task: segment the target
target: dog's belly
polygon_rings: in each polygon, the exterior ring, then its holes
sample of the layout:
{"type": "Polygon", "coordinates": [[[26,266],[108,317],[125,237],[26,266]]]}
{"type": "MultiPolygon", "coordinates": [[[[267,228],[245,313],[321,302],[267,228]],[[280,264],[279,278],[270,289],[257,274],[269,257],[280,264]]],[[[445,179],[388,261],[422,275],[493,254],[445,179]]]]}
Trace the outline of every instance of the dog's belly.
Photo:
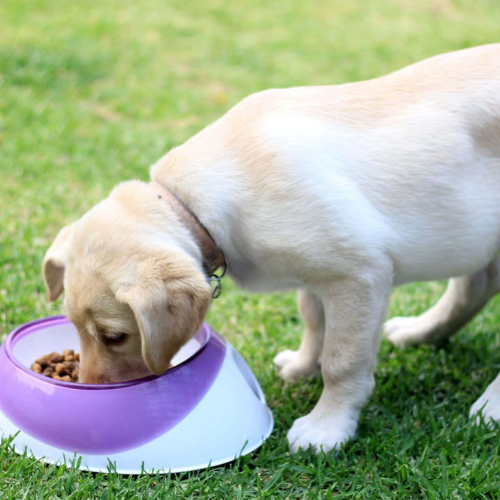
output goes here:
{"type": "Polygon", "coordinates": [[[463,212],[459,215],[455,212],[439,214],[432,220],[419,217],[401,231],[401,236],[398,240],[397,250],[393,255],[395,265],[394,284],[397,285],[409,282],[445,279],[453,277],[468,275],[486,267],[500,250],[500,199],[495,209],[490,205],[482,205],[482,199],[475,199],[475,208],[464,217],[463,212]]]}
{"type": "Polygon", "coordinates": [[[407,283],[419,281],[430,281],[444,279],[472,274],[486,267],[498,252],[499,250],[498,244],[495,245],[496,250],[488,252],[478,252],[471,248],[453,252],[448,249],[437,251],[422,253],[415,257],[412,262],[396,262],[393,284],[397,286],[407,283]]]}

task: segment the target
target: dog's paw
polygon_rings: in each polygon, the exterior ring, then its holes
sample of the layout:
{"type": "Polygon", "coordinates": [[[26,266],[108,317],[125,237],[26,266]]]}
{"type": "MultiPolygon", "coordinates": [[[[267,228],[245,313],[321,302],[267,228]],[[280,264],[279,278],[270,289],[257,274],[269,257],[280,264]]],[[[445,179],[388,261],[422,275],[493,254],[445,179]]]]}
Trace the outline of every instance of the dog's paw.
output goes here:
{"type": "Polygon", "coordinates": [[[313,410],[310,414],[296,420],[293,424],[287,435],[291,453],[297,453],[300,449],[307,450],[310,445],[316,453],[324,452],[328,452],[334,449],[339,449],[341,445],[354,436],[357,426],[357,420],[348,415],[337,416],[319,417],[313,410]]]}
{"type": "Polygon", "coordinates": [[[281,368],[298,358],[298,351],[286,350],[277,354],[273,360],[274,364],[281,368]]]}
{"type": "Polygon", "coordinates": [[[495,382],[491,384],[472,406],[470,412],[469,417],[479,423],[481,414],[485,422],[491,424],[492,421],[500,421],[500,395],[498,383],[495,386],[495,382]]]}
{"type": "Polygon", "coordinates": [[[289,363],[283,367],[280,371],[280,375],[285,381],[294,383],[303,378],[307,378],[312,377],[319,375],[320,371],[319,365],[317,363],[313,364],[309,363],[302,363],[300,359],[294,361],[289,363]]]}
{"type": "Polygon", "coordinates": [[[274,364],[281,368],[280,375],[285,381],[294,383],[295,382],[302,378],[306,378],[318,375],[320,371],[319,364],[316,362],[312,362],[308,360],[302,359],[297,351],[286,350],[278,354],[274,359],[274,364]]]}
{"type": "Polygon", "coordinates": [[[418,317],[394,317],[386,322],[384,325],[384,333],[388,340],[396,346],[402,348],[412,345],[417,345],[431,341],[430,336],[433,329],[427,325],[418,317]]]}

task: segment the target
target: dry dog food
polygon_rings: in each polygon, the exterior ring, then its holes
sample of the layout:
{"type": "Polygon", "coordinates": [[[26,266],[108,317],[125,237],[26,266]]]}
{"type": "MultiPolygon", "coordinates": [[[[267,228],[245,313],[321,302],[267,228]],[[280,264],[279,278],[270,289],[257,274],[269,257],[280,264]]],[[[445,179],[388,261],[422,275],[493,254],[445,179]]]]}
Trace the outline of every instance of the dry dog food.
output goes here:
{"type": "Polygon", "coordinates": [[[35,372],[56,380],[60,380],[68,382],[78,382],[79,370],[79,366],[80,354],[68,349],[61,354],[54,352],[41,357],[32,364],[31,369],[35,372]]]}

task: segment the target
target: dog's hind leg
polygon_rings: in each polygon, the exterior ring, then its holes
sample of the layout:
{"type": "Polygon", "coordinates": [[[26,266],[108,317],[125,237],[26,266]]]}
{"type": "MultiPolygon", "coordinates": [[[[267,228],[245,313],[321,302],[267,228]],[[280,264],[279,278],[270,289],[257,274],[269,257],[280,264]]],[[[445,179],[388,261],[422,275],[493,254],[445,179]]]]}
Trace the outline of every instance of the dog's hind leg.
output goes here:
{"type": "Polygon", "coordinates": [[[303,377],[308,377],[319,374],[320,370],[319,357],[320,359],[323,342],[325,326],[325,317],[323,305],[321,299],[312,292],[305,290],[298,291],[298,308],[305,325],[305,333],[298,351],[287,350],[280,353],[274,358],[274,363],[281,368],[280,374],[285,380],[293,382],[303,377]]]}
{"type": "Polygon", "coordinates": [[[500,289],[500,256],[498,256],[484,269],[468,276],[451,279],[443,296],[433,307],[418,317],[395,317],[385,323],[384,331],[390,341],[394,344],[401,347],[408,345],[429,344],[437,343],[450,337],[473,318],[500,289]]]}

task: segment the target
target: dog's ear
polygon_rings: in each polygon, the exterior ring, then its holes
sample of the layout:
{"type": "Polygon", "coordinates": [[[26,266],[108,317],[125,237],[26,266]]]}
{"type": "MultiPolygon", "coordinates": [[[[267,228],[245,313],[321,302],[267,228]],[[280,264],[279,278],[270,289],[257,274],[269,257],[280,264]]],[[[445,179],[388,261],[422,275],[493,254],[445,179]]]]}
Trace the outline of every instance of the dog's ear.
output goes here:
{"type": "Polygon", "coordinates": [[[68,241],[74,231],[75,223],[72,223],[60,230],[57,236],[45,255],[42,266],[42,272],[49,300],[54,301],[60,296],[64,288],[63,284],[66,261],[66,254],[68,241]]]}
{"type": "MultiPolygon", "coordinates": [[[[166,372],[170,365],[170,361],[183,345],[188,342],[201,326],[210,305],[212,296],[211,287],[206,281],[202,273],[196,271],[190,275],[181,277],[168,276],[168,268],[156,274],[145,275],[138,283],[129,287],[123,286],[116,292],[116,298],[121,302],[127,303],[134,313],[141,334],[143,359],[150,371],[157,375],[166,372]]],[[[157,265],[155,269],[150,271],[158,271],[157,265]]]]}

